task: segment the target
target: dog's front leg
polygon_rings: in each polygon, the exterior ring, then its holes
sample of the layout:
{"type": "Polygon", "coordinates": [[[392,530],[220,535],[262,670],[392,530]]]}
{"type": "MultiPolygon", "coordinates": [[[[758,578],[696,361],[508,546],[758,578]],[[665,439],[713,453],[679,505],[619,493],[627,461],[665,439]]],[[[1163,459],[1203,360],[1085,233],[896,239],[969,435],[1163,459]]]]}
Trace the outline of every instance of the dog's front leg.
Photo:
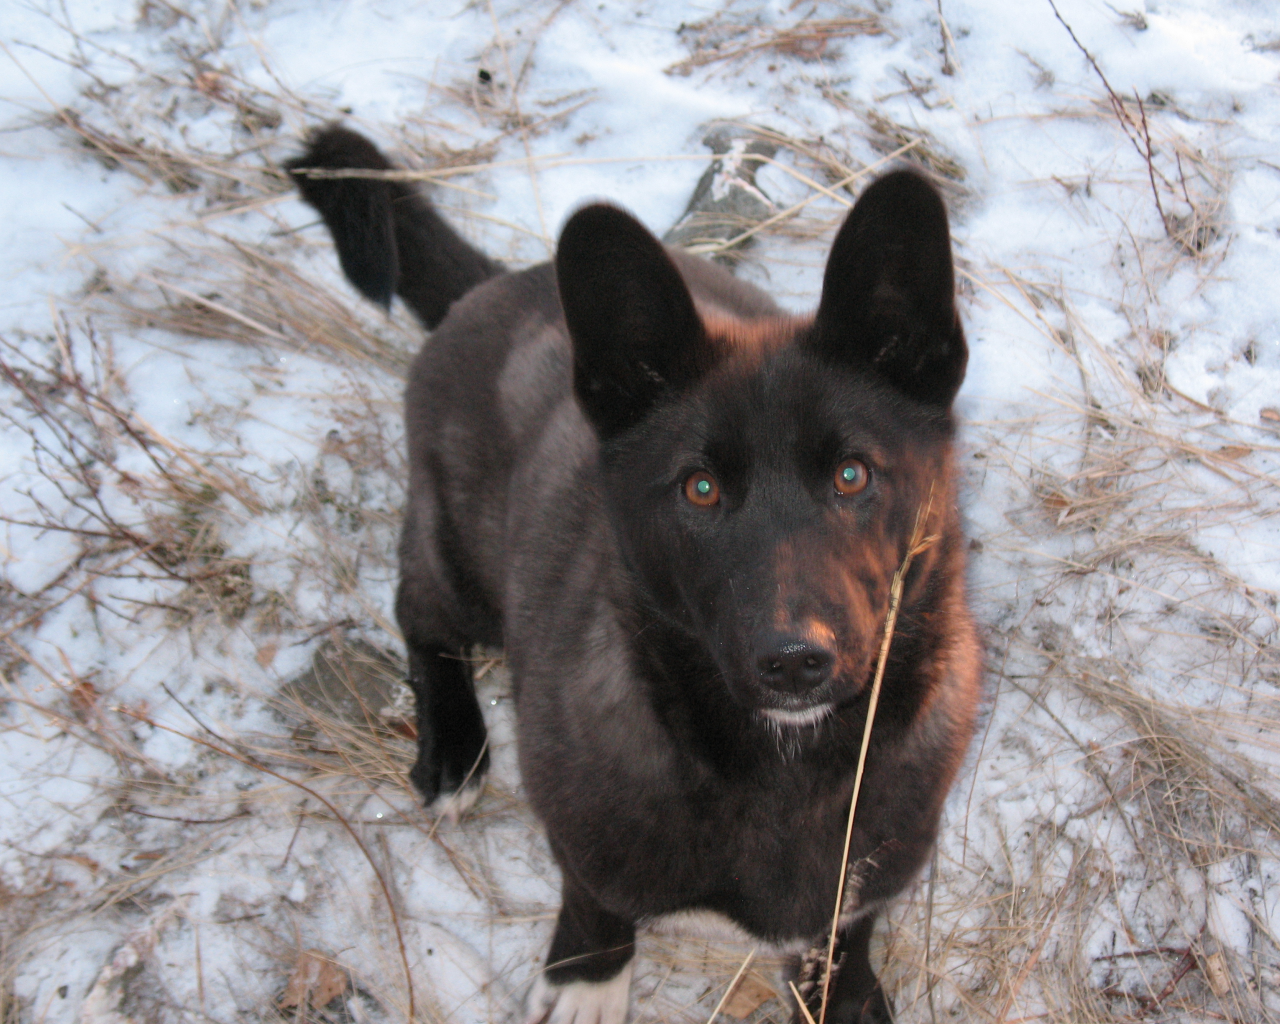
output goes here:
{"type": "Polygon", "coordinates": [[[534,984],[527,1003],[526,1024],[624,1024],[627,1014],[635,934],[634,922],[603,909],[565,870],[561,906],[546,966],[534,984]]]}
{"type": "Polygon", "coordinates": [[[416,697],[418,756],[409,776],[429,806],[436,802],[440,811],[455,820],[479,798],[489,763],[485,726],[476,697],[469,662],[464,660],[463,652],[442,646],[422,646],[409,641],[409,683],[416,697]]]}
{"type": "MultiPolygon", "coordinates": [[[[856,921],[839,935],[834,952],[835,970],[829,989],[825,1024],[893,1024],[893,1016],[887,999],[869,962],[869,946],[877,915],[871,912],[856,921]]],[[[803,959],[800,969],[799,986],[815,1022],[821,1014],[822,984],[828,943],[825,938],[803,959]]],[[[800,1024],[804,1019],[798,1008],[793,1017],[793,1024],[800,1024]]]]}

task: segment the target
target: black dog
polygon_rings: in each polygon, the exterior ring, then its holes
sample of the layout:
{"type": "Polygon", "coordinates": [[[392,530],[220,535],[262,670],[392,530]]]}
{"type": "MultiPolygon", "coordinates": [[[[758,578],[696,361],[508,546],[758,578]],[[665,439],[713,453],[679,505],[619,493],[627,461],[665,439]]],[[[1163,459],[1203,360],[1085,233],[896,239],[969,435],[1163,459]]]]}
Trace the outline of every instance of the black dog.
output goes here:
{"type": "MultiPolygon", "coordinates": [[[[891,1012],[867,958],[876,912],[909,882],[929,854],[945,796],[971,736],[979,689],[980,653],[966,603],[952,464],[953,404],[968,354],[957,314],[946,209],[933,186],[911,172],[888,173],[866,189],[833,243],[816,316],[792,317],[720,267],[664,247],[631,216],[607,204],[583,207],[565,224],[554,263],[508,274],[457,237],[411,188],[388,180],[306,176],[305,168],[391,168],[362,136],[330,126],[289,166],[305,199],[325,216],[347,276],[366,296],[386,304],[398,293],[434,333],[413,364],[405,397],[411,472],[397,605],[417,701],[420,752],[411,777],[427,799],[473,800],[486,765],[485,730],[463,654],[474,644],[504,644],[515,685],[523,779],[563,873],[563,902],[546,966],[531,995],[531,1020],[618,1024],[625,1018],[636,923],[686,911],[716,911],[763,941],[817,946],[831,926],[854,775],[892,583],[922,508],[935,543],[913,561],[905,586],[856,815],[828,1021],[889,1021],[891,1012]]],[[[822,983],[805,989],[816,1010],[822,983]]]]}

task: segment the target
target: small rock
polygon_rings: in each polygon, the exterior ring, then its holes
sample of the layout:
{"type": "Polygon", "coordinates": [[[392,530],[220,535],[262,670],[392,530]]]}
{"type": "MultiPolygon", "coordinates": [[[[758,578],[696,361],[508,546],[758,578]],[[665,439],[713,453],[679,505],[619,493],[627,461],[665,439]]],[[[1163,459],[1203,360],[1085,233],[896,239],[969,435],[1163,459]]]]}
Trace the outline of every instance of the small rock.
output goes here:
{"type": "Polygon", "coordinates": [[[279,695],[287,709],[290,705],[359,726],[388,728],[383,712],[395,707],[403,689],[401,668],[389,653],[360,638],[339,640],[326,640],[316,649],[311,666],[301,674],[280,687],[279,695]]]}
{"type": "MultiPolygon", "coordinates": [[[[719,157],[712,162],[697,184],[685,213],[663,237],[665,243],[687,247],[728,242],[776,213],[774,203],[756,186],[755,175],[760,162],[751,156],[773,157],[777,150],[777,145],[739,126],[719,124],[709,131],[702,141],[719,157]]],[[[733,255],[729,249],[719,249],[713,257],[732,261],[733,255]]]]}

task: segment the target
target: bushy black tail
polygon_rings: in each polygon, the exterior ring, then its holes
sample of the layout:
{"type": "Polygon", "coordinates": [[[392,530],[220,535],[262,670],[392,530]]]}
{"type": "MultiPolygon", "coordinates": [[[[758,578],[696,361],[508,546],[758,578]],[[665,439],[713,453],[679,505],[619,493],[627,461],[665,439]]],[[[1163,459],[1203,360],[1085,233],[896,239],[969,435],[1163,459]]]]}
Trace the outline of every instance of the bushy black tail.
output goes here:
{"type": "Polygon", "coordinates": [[[503,272],[503,268],[466,243],[437,214],[426,199],[407,183],[366,178],[327,178],[307,176],[307,169],[345,169],[390,170],[394,167],[363,135],[338,126],[328,126],[310,135],[305,153],[285,163],[304,200],[320,213],[333,238],[344,274],[364,296],[389,308],[393,294],[399,294],[426,327],[433,330],[444,317],[450,305],[476,285],[503,272]]]}

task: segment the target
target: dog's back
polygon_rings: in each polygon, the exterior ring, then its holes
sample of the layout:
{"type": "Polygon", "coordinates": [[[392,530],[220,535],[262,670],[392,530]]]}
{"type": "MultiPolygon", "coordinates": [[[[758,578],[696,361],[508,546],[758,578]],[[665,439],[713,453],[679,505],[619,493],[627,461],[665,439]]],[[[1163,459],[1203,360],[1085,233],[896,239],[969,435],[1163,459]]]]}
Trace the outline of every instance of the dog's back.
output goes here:
{"type": "MultiPolygon", "coordinates": [[[[605,1024],[624,1016],[635,922],[691,909],[716,910],[763,939],[813,941],[828,927],[835,903],[848,804],[892,577],[920,524],[931,539],[908,575],[855,824],[831,1016],[838,1022],[889,1018],[866,952],[877,909],[909,881],[929,853],[943,800],[970,738],[978,691],[979,651],[964,595],[963,544],[954,503],[951,405],[967,356],[955,309],[945,210],[930,185],[900,173],[870,187],[836,240],[816,317],[785,317],[765,295],[713,265],[664,248],[625,213],[602,205],[581,210],[566,226],[555,263],[505,275],[449,232],[443,260],[399,261],[397,287],[435,332],[412,366],[406,397],[411,475],[397,604],[418,703],[420,751],[412,776],[429,800],[442,794],[457,808],[475,796],[487,759],[484,725],[460,658],[471,643],[505,643],[516,687],[523,780],[564,872],[563,908],[533,1008],[565,1022],[588,1008],[605,1024]],[[471,269],[443,284],[416,279],[443,265],[471,269]]],[[[326,217],[342,254],[387,243],[349,212],[326,217]]],[[[409,220],[435,214],[417,198],[392,206],[409,220]]],[[[314,167],[326,134],[296,164],[314,167]]],[[[323,212],[334,198],[307,196],[323,212]]]]}

